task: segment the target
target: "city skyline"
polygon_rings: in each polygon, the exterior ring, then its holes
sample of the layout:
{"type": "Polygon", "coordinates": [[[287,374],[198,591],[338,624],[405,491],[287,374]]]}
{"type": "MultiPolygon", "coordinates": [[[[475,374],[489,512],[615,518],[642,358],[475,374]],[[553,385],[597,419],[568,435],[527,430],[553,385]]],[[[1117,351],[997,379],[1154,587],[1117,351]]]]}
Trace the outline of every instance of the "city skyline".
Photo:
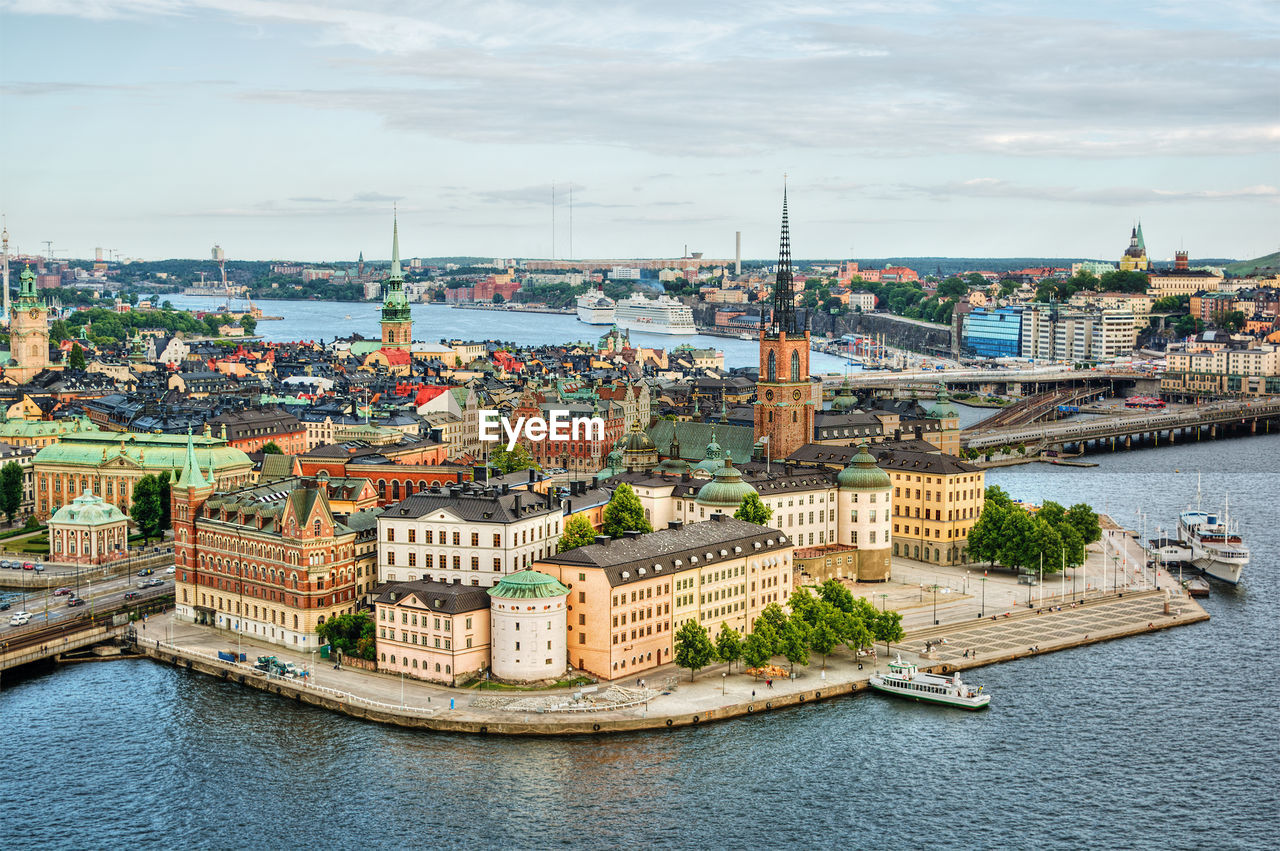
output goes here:
{"type": "Polygon", "coordinates": [[[796,257],[1119,257],[1134,221],[1142,219],[1152,257],[1256,257],[1278,249],[1276,12],[1265,4],[1245,2],[1211,10],[1171,1],[1118,11],[1106,4],[979,6],[858,4],[845,11],[751,3],[729,13],[711,4],[606,8],[512,3],[499,7],[190,0],[101,0],[91,3],[0,0],[0,93],[13,120],[3,142],[0,199],[15,249],[41,254],[46,239],[68,256],[91,257],[99,245],[142,259],[205,257],[216,242],[234,259],[384,257],[391,205],[399,204],[405,256],[568,257],[586,258],[679,256],[684,248],[730,259],[739,230],[745,258],[774,257],[782,175],[789,174],[796,257]],[[553,250],[552,181],[557,185],[553,250]]]}

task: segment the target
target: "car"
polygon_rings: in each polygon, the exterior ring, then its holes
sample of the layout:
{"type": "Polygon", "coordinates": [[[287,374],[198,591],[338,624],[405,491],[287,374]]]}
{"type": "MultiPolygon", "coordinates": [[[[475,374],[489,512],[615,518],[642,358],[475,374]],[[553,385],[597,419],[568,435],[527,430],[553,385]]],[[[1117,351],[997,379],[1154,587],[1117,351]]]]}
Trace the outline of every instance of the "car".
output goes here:
{"type": "Polygon", "coordinates": [[[33,564],[33,568],[35,572],[40,573],[44,570],[43,566],[39,564],[33,564]]]}
{"type": "Polygon", "coordinates": [[[0,560],[0,568],[7,569],[13,568],[17,566],[15,562],[5,559],[7,560],[0,560]]]}
{"type": "Polygon", "coordinates": [[[135,591],[127,591],[123,596],[124,601],[136,599],[140,596],[139,592],[135,591]]]}
{"type": "Polygon", "coordinates": [[[69,607],[76,607],[83,606],[87,603],[83,598],[73,597],[68,600],[67,605],[69,607]]]}
{"type": "Polygon", "coordinates": [[[154,573],[154,569],[150,568],[145,568],[137,572],[137,576],[142,577],[149,576],[154,573]]]}
{"type": "Polygon", "coordinates": [[[145,586],[148,587],[158,587],[165,585],[164,580],[157,577],[154,577],[146,581],[145,586]]]}
{"type": "Polygon", "coordinates": [[[70,595],[74,596],[74,592],[70,588],[64,587],[60,587],[53,592],[55,596],[63,596],[70,595]]]}
{"type": "Polygon", "coordinates": [[[0,601],[0,611],[4,611],[11,608],[11,604],[6,601],[0,601]]]}
{"type": "Polygon", "coordinates": [[[165,570],[165,574],[170,575],[174,575],[176,571],[176,566],[170,566],[165,570]]]}
{"type": "Polygon", "coordinates": [[[29,623],[31,619],[30,613],[26,612],[18,612],[11,616],[9,622],[10,626],[20,626],[29,623]]]}
{"type": "Polygon", "coordinates": [[[35,570],[35,565],[30,562],[26,562],[22,564],[22,569],[27,570],[35,570]]]}

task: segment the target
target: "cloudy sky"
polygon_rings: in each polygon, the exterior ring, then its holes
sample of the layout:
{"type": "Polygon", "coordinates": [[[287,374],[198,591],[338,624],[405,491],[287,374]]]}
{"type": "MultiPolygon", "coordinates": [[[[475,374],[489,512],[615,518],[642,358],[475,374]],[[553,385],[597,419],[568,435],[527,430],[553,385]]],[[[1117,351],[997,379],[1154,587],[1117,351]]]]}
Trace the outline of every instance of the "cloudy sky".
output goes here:
{"type": "Polygon", "coordinates": [[[561,0],[445,0],[0,0],[0,203],[16,246],[88,256],[97,245],[147,259],[205,256],[216,241],[234,258],[387,258],[392,205],[398,204],[404,255],[569,256],[585,257],[678,256],[684,248],[729,257],[740,229],[745,257],[774,257],[783,175],[788,174],[795,254],[802,257],[961,256],[1118,256],[1139,217],[1156,260],[1184,246],[1195,256],[1254,257],[1280,248],[1280,6],[1268,0],[1125,2],[888,0],[860,2],[565,2],[561,0]]]}

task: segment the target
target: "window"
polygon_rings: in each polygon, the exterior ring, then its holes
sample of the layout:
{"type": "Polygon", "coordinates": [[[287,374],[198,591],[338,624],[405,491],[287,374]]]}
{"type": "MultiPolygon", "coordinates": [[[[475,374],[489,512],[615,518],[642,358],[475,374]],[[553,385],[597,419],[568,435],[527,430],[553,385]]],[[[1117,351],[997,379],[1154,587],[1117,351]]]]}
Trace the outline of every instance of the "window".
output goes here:
{"type": "Polygon", "coordinates": [[[479,547],[479,533],[474,531],[471,535],[471,547],[479,547]]]}
{"type": "Polygon", "coordinates": [[[500,533],[493,533],[493,547],[501,547],[501,537],[500,533]]]}
{"type": "Polygon", "coordinates": [[[416,529],[410,528],[408,531],[408,543],[416,543],[416,529]]]}

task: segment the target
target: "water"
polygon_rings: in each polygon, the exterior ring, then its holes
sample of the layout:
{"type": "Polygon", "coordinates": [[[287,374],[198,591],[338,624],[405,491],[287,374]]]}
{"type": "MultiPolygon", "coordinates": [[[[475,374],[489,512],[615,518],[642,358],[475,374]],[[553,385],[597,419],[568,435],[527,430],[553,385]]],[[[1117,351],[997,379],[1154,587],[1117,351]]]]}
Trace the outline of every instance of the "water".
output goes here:
{"type": "MultiPolygon", "coordinates": [[[[594,343],[610,329],[581,323],[571,314],[525,314],[516,312],[456,309],[441,305],[416,303],[411,306],[415,339],[429,341],[444,339],[483,340],[495,339],[529,346],[580,341],[594,343]]],[[[255,332],[271,343],[304,340],[331,340],[335,337],[359,333],[370,339],[380,338],[380,304],[369,302],[329,302],[290,300],[255,300],[265,315],[283,316],[282,320],[260,321],[255,332]]],[[[759,361],[757,341],[704,335],[676,336],[632,331],[630,340],[639,347],[670,349],[685,343],[701,348],[712,348],[724,351],[726,368],[756,366],[759,361]]],[[[813,351],[810,366],[812,373],[840,373],[859,370],[843,359],[813,351]]],[[[225,303],[217,299],[171,295],[165,297],[180,309],[210,311],[225,303]]]]}
{"type": "Polygon", "coordinates": [[[0,845],[64,849],[92,847],[441,847],[662,846],[750,848],[783,845],[907,848],[1275,848],[1280,842],[1276,785],[1278,692],[1273,678],[1280,542],[1272,493],[1280,450],[1280,435],[1092,457],[1100,468],[1074,469],[1035,465],[992,471],[987,478],[1020,498],[1092,501],[1131,523],[1139,506],[1154,524],[1170,525],[1195,492],[1195,470],[1202,470],[1207,504],[1217,505],[1225,488],[1254,553],[1244,587],[1233,592],[1214,585],[1210,622],[985,668],[972,675],[997,697],[989,712],[972,714],[861,695],[698,729],[597,739],[513,740],[412,732],[365,723],[142,660],[78,665],[13,683],[0,696],[6,733],[0,746],[0,845]]]}

